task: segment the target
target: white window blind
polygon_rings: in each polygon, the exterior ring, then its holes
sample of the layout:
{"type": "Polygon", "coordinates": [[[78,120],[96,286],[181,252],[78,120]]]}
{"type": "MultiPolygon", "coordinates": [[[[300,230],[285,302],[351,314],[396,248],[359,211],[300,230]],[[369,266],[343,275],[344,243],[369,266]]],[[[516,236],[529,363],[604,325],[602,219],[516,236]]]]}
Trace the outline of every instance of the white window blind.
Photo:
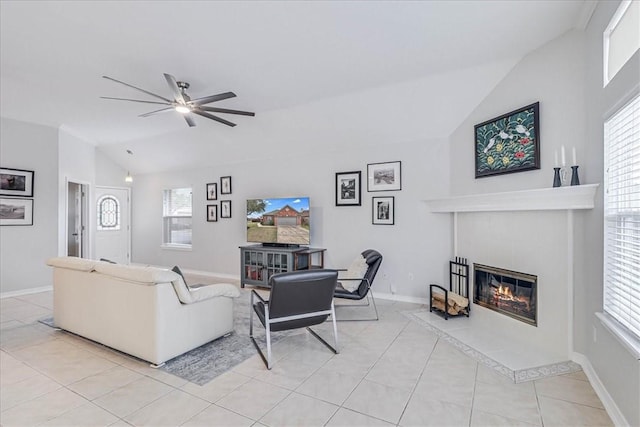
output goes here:
{"type": "Polygon", "coordinates": [[[178,189],[172,189],[164,190],[163,201],[163,244],[172,245],[190,246],[192,242],[192,188],[180,188],[178,189]]]}
{"type": "Polygon", "coordinates": [[[604,208],[605,223],[604,256],[604,310],[640,339],[640,94],[605,122],[605,185],[604,208]]]}

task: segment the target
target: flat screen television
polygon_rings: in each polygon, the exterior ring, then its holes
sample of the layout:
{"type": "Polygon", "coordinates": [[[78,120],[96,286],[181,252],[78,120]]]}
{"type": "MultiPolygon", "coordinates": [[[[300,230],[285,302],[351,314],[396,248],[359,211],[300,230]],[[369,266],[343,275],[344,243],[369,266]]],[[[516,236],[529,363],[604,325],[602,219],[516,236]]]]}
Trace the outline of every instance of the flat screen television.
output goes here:
{"type": "Polygon", "coordinates": [[[247,241],[276,246],[289,246],[310,245],[310,210],[308,197],[292,197],[290,198],[273,198],[247,199],[247,241]]]}

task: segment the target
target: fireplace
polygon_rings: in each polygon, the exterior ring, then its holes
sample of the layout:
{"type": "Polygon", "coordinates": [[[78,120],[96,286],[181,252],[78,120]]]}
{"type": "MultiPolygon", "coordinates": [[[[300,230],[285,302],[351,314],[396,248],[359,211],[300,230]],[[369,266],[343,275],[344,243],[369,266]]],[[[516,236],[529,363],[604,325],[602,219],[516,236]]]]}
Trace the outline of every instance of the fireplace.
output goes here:
{"type": "Polygon", "coordinates": [[[537,327],[537,276],[489,266],[474,263],[474,303],[506,315],[537,327]]]}

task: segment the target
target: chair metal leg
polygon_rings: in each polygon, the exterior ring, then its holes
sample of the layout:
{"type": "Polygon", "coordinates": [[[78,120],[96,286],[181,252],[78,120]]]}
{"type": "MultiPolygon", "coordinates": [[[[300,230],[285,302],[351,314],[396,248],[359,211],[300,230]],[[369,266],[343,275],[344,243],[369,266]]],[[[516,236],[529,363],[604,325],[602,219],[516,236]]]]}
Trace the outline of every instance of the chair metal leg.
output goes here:
{"type": "Polygon", "coordinates": [[[309,327],[305,328],[317,339],[333,352],[337,355],[339,353],[337,349],[337,335],[335,336],[336,340],[336,348],[335,348],[328,343],[314,331],[309,327]]]}
{"type": "Polygon", "coordinates": [[[375,318],[359,319],[339,319],[338,321],[344,322],[345,321],[369,321],[374,320],[378,321],[379,317],[376,304],[375,303],[375,299],[371,290],[371,288],[369,284],[368,285],[367,300],[367,304],[356,305],[348,306],[351,307],[367,307],[370,305],[369,301],[369,297],[370,297],[373,304],[374,309],[375,313],[375,318]]]}
{"type": "Polygon", "coordinates": [[[268,320],[267,320],[265,325],[266,333],[267,354],[267,367],[270,371],[271,367],[271,354],[272,356],[271,347],[270,324],[268,320]]]}

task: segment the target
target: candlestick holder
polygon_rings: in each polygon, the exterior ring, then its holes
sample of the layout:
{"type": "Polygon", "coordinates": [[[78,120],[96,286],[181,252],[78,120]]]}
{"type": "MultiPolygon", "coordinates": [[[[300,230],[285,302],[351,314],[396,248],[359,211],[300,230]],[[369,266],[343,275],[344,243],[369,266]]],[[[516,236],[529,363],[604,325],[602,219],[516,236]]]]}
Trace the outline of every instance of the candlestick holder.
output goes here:
{"type": "Polygon", "coordinates": [[[575,165],[577,166],[571,166],[572,171],[571,184],[570,182],[571,186],[581,185],[580,184],[578,173],[578,168],[579,166],[575,165]]]}
{"type": "Polygon", "coordinates": [[[553,183],[553,187],[560,187],[561,185],[560,168],[556,167],[552,169],[554,169],[554,176],[553,183]]]}

